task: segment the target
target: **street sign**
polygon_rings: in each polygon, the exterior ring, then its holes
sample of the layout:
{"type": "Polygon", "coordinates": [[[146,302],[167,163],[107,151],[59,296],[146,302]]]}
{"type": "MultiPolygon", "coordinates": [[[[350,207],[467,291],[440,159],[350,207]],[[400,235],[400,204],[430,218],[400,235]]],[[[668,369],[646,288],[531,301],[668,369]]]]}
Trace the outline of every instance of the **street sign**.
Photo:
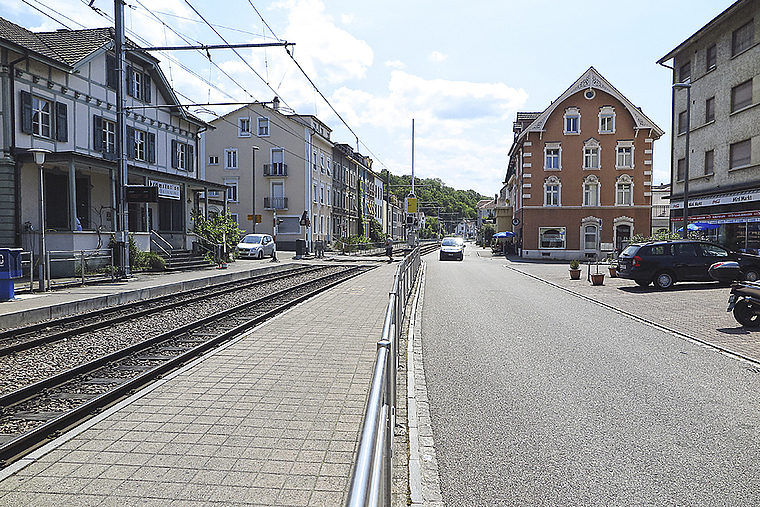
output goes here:
{"type": "Polygon", "coordinates": [[[409,213],[417,213],[417,198],[412,196],[408,196],[410,197],[406,197],[406,212],[409,213]]]}

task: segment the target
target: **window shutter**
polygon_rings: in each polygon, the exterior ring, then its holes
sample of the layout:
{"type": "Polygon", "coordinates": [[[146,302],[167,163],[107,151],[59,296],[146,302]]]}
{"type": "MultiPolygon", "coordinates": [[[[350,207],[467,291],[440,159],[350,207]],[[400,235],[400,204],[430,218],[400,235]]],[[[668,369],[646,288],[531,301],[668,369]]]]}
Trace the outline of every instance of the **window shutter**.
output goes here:
{"type": "Polygon", "coordinates": [[[30,93],[21,90],[21,129],[23,133],[32,134],[32,97],[30,93]]]}
{"type": "Polygon", "coordinates": [[[186,145],[187,151],[187,156],[186,154],[187,160],[186,167],[185,169],[189,172],[194,172],[194,166],[193,162],[194,156],[194,147],[190,144],[186,145]]]}
{"type": "Polygon", "coordinates": [[[126,137],[127,135],[127,157],[135,159],[135,131],[134,127],[128,126],[126,128],[127,132],[126,137]]]}
{"type": "Polygon", "coordinates": [[[106,84],[108,88],[116,89],[117,85],[116,66],[116,58],[111,55],[106,55],[106,84]]]}
{"type": "Polygon", "coordinates": [[[151,81],[150,77],[148,73],[144,73],[143,78],[143,101],[147,103],[151,103],[151,81]]]}
{"type": "Polygon", "coordinates": [[[148,133],[148,161],[151,165],[156,163],[156,138],[155,133],[148,133]]]}
{"type": "Polygon", "coordinates": [[[55,102],[56,116],[56,140],[60,142],[67,142],[68,140],[67,109],[67,104],[59,102],[55,102]]]}
{"type": "Polygon", "coordinates": [[[103,141],[103,120],[101,116],[95,115],[93,117],[93,150],[97,152],[104,152],[103,141]]]}
{"type": "Polygon", "coordinates": [[[133,71],[132,66],[127,65],[126,70],[126,92],[128,96],[134,96],[133,86],[132,73],[133,71]]]}
{"type": "Polygon", "coordinates": [[[173,168],[177,168],[178,163],[177,158],[177,141],[173,139],[171,142],[171,167],[173,168]]]}

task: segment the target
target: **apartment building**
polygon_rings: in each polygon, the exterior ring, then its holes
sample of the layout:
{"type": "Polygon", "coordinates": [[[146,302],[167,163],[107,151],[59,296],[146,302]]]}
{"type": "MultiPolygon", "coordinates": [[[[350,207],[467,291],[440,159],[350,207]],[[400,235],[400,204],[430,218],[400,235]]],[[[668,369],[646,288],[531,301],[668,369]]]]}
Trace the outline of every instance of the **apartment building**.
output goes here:
{"type": "MultiPolygon", "coordinates": [[[[112,232],[117,229],[118,191],[122,184],[117,175],[116,60],[114,54],[114,30],[109,28],[47,32],[33,32],[0,18],[0,241],[0,245],[34,251],[38,257],[42,250],[85,250],[107,246],[112,232]],[[44,162],[39,167],[33,157],[34,150],[45,150],[44,162]]],[[[149,250],[151,231],[156,231],[175,248],[187,248],[193,242],[191,210],[198,209],[200,195],[223,186],[199,179],[196,167],[199,130],[208,126],[182,107],[159,67],[157,59],[127,40],[125,83],[127,185],[158,187],[156,202],[131,202],[128,207],[128,227],[142,249],[149,250]]]]}
{"type": "Polygon", "coordinates": [[[636,233],[648,234],[651,226],[651,197],[653,144],[664,132],[611,84],[592,66],[541,113],[518,113],[514,128],[515,139],[509,153],[510,158],[506,177],[508,197],[504,201],[512,203],[514,230],[521,256],[528,258],[551,258],[555,259],[592,258],[621,247],[636,233]]]}
{"type": "Polygon", "coordinates": [[[684,204],[685,182],[688,182],[688,220],[718,223],[719,228],[710,231],[712,239],[731,248],[757,251],[760,247],[760,107],[760,0],[741,0],[736,2],[657,62],[673,69],[671,192],[670,211],[672,230],[682,227],[684,204]],[[690,145],[688,157],[688,180],[686,144],[687,131],[690,145]]]}

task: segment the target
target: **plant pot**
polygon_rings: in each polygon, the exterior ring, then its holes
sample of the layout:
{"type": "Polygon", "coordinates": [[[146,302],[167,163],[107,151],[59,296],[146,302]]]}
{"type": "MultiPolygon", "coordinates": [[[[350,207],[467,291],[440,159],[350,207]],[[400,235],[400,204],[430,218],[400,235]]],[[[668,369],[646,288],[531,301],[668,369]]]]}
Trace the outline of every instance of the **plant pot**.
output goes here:
{"type": "Polygon", "coordinates": [[[617,277],[617,268],[615,267],[609,267],[609,274],[611,278],[613,278],[617,277]]]}
{"type": "Polygon", "coordinates": [[[603,285],[604,277],[604,273],[593,273],[589,276],[591,276],[592,285],[603,285]]]}
{"type": "Polygon", "coordinates": [[[581,270],[582,269],[571,269],[573,268],[569,269],[570,275],[570,279],[573,280],[580,280],[581,270]]]}

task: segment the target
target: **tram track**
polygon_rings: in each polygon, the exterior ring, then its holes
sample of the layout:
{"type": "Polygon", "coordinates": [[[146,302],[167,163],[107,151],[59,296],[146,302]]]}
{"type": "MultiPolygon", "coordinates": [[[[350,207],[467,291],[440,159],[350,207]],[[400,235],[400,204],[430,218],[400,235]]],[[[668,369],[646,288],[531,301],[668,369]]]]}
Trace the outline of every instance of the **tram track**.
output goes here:
{"type": "MultiPolygon", "coordinates": [[[[7,465],[60,433],[128,395],[132,392],[277,314],[368,269],[367,267],[353,266],[330,269],[328,273],[311,273],[310,279],[273,291],[269,291],[247,300],[215,311],[149,337],[141,336],[134,343],[52,375],[0,396],[0,465],[7,465]]],[[[13,354],[25,354],[26,349],[13,354]]]]}

